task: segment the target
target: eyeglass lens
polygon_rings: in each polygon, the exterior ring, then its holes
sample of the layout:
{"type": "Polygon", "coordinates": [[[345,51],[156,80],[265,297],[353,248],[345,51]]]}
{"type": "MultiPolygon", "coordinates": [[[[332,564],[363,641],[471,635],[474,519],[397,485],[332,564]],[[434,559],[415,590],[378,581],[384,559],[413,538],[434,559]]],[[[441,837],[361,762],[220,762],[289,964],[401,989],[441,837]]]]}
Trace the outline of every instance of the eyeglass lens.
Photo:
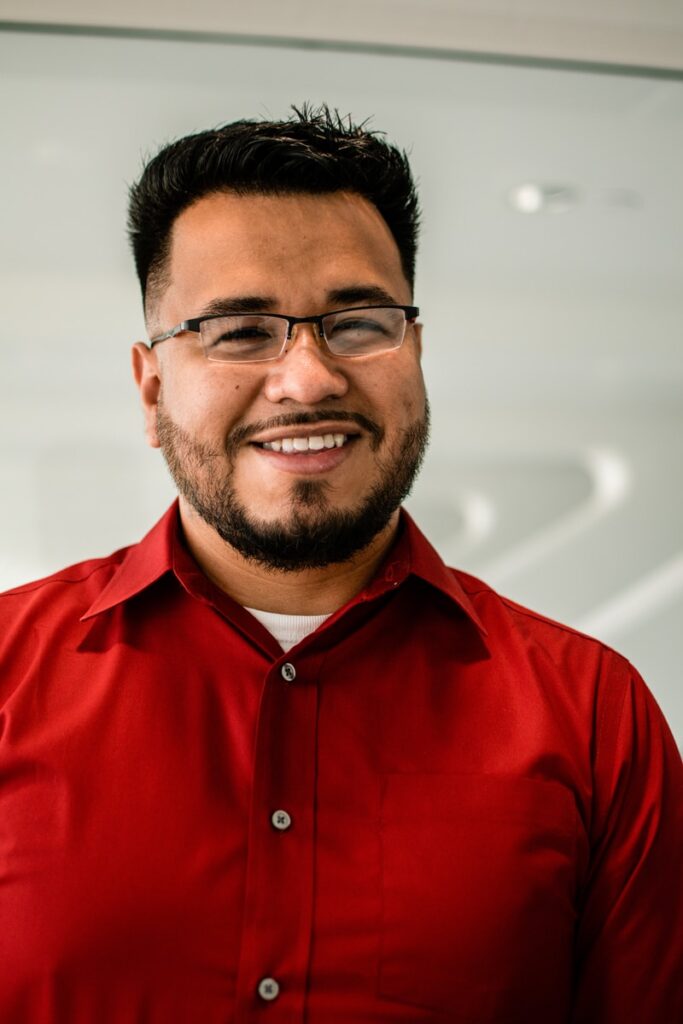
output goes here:
{"type": "MultiPolygon", "coordinates": [[[[251,314],[234,314],[201,321],[200,332],[202,345],[209,359],[234,362],[267,360],[279,357],[284,346],[287,334],[288,321],[271,315],[251,314]]],[[[406,321],[403,310],[380,307],[372,307],[329,314],[323,318],[323,334],[330,352],[338,356],[352,357],[400,347],[405,333],[406,321]]]]}

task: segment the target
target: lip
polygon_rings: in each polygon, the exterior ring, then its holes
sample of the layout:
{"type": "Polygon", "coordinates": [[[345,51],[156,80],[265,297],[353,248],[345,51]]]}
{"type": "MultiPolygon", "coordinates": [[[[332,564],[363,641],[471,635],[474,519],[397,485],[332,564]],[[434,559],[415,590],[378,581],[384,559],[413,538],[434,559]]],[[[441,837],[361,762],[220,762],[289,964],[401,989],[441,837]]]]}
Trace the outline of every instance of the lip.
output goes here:
{"type": "Polygon", "coordinates": [[[250,439],[248,443],[254,445],[260,445],[285,438],[321,436],[325,434],[343,434],[348,437],[358,437],[361,433],[356,423],[341,423],[337,421],[332,421],[288,427],[284,427],[250,439]]]}
{"type": "MultiPolygon", "coordinates": [[[[269,449],[252,446],[252,450],[258,457],[268,460],[272,467],[280,471],[300,476],[307,475],[314,475],[329,472],[339,466],[349,457],[355,446],[356,438],[347,441],[341,448],[324,449],[313,452],[291,453],[279,453],[269,449]]],[[[279,434],[280,437],[307,436],[303,434],[279,434]]]]}

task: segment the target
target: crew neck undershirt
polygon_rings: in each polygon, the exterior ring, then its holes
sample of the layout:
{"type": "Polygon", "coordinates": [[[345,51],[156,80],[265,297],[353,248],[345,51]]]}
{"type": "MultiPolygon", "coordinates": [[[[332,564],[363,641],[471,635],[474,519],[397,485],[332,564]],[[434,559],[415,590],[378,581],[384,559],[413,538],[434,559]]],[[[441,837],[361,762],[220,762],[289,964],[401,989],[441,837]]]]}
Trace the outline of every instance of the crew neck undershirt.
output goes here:
{"type": "Polygon", "coordinates": [[[329,617],[331,613],[320,615],[295,615],[274,613],[248,607],[244,607],[246,611],[253,615],[274,637],[285,652],[300,642],[304,637],[313,632],[329,617]]]}

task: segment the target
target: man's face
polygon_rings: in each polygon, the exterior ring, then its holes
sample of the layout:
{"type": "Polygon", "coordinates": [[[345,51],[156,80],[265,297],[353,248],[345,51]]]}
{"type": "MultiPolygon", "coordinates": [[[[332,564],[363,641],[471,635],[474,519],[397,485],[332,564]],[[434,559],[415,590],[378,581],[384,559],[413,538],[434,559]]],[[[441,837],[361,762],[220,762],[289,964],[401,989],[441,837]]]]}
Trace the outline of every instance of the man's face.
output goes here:
{"type": "MultiPolygon", "coordinates": [[[[145,408],[149,443],[162,449],[182,498],[241,553],[271,568],[294,569],[346,560],[387,526],[411,484],[426,446],[428,411],[420,363],[420,325],[409,325],[401,348],[354,358],[335,357],[326,351],[313,324],[297,325],[294,340],[284,357],[261,363],[216,362],[206,358],[196,334],[185,333],[148,350],[139,343],[134,350],[134,368],[145,408]],[[262,443],[285,438],[326,437],[337,434],[347,438],[341,447],[290,453],[264,448],[262,443]]],[[[395,304],[412,303],[394,239],[376,207],[355,194],[271,196],[215,193],[201,199],[180,214],[173,227],[169,263],[170,282],[148,314],[152,336],[207,311],[218,302],[232,307],[234,299],[263,297],[263,311],[306,316],[359,305],[381,305],[375,290],[383,289],[395,304]],[[353,288],[342,302],[333,294],[353,288]]]]}

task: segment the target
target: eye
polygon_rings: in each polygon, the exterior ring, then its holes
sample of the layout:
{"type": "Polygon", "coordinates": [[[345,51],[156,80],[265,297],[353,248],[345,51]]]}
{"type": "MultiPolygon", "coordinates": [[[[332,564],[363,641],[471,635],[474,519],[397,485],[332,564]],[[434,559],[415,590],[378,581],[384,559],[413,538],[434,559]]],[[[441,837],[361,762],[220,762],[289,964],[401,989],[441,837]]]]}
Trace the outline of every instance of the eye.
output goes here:
{"type": "Polygon", "coordinates": [[[236,315],[208,319],[202,322],[201,327],[202,342],[206,350],[226,350],[235,351],[260,350],[266,347],[279,345],[281,330],[279,322],[268,317],[258,316],[240,316],[236,315]]]}
{"type": "Polygon", "coordinates": [[[337,334],[345,332],[372,333],[386,333],[386,326],[378,319],[370,317],[350,317],[348,318],[339,320],[332,325],[332,334],[337,334]]]}
{"type": "Polygon", "coordinates": [[[227,330],[213,340],[214,345],[224,342],[228,343],[235,342],[268,340],[273,336],[261,329],[254,327],[241,327],[236,329],[227,330]]]}
{"type": "Polygon", "coordinates": [[[325,334],[330,350],[337,355],[360,355],[382,351],[397,347],[401,344],[405,331],[405,320],[403,312],[394,308],[380,307],[368,307],[361,309],[342,311],[336,314],[332,314],[324,320],[325,334]]]}

